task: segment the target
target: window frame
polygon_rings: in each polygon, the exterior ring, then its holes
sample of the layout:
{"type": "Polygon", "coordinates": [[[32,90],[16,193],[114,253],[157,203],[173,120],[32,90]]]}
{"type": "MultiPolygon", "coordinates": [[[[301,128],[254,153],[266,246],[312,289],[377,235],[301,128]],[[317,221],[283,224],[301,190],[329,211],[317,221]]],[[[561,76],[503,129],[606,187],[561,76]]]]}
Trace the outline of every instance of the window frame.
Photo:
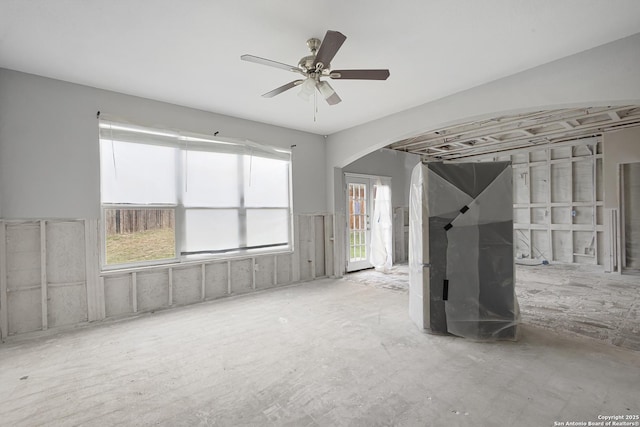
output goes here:
{"type": "Polygon", "coordinates": [[[146,204],[106,203],[102,202],[102,173],[100,173],[101,192],[100,201],[101,218],[100,231],[100,257],[102,271],[108,271],[144,267],[177,264],[188,262],[202,262],[238,258],[266,254],[292,253],[294,249],[293,192],[292,178],[293,160],[291,150],[260,144],[247,140],[196,134],[182,131],[178,132],[130,124],[121,120],[115,121],[101,119],[100,130],[104,129],[103,123],[122,129],[128,128],[143,134],[141,140],[103,135],[99,132],[98,143],[101,144],[103,140],[150,145],[169,146],[177,148],[176,155],[176,175],[175,180],[177,200],[175,204],[157,203],[146,204]],[[227,151],[219,149],[220,144],[238,145],[233,151],[243,163],[245,156],[273,158],[287,162],[288,188],[287,207],[248,207],[244,204],[246,175],[241,168],[238,172],[239,206],[214,207],[200,206],[185,206],[184,201],[183,185],[187,172],[185,153],[196,151],[223,153],[227,151]],[[174,209],[174,251],[175,257],[171,258],[114,264],[107,264],[106,209],[174,209]],[[186,252],[187,210],[217,210],[219,209],[238,210],[239,236],[239,248],[186,252]],[[286,244],[262,245],[255,247],[247,247],[247,210],[287,210],[287,240],[286,244]],[[152,141],[157,133],[159,142],[152,141]],[[144,139],[152,139],[147,143],[144,139]]]}

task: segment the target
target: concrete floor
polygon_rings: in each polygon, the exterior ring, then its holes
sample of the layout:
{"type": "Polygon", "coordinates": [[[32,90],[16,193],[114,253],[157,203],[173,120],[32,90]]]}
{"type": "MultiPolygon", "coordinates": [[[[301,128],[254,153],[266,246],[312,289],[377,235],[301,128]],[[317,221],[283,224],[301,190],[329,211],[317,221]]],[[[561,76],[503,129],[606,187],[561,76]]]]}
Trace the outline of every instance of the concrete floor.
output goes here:
{"type": "MultiPolygon", "coordinates": [[[[593,338],[611,344],[640,352],[640,275],[603,274],[602,267],[586,265],[553,264],[532,266],[516,265],[516,292],[521,310],[522,322],[569,335],[593,338]]],[[[383,274],[370,269],[346,275],[346,280],[387,289],[394,289],[408,292],[409,278],[407,264],[394,265],[390,274],[383,274]]]]}
{"type": "Polygon", "coordinates": [[[563,336],[525,324],[520,342],[478,343],[454,337],[432,336],[419,331],[407,318],[408,293],[402,290],[340,280],[323,280],[146,315],[135,319],[107,323],[38,339],[14,341],[0,346],[0,426],[68,425],[259,426],[283,425],[298,426],[552,426],[555,421],[597,421],[598,415],[632,415],[640,413],[640,354],[592,340],[563,336]]]}

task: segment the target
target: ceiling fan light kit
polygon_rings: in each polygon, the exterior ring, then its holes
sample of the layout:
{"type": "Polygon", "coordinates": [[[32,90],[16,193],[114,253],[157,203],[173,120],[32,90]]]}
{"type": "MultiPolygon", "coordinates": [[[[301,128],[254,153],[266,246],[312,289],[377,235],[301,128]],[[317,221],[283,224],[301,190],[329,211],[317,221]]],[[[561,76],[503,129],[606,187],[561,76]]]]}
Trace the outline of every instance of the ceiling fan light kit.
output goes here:
{"type": "Polygon", "coordinates": [[[342,100],[328,82],[320,78],[327,77],[332,79],[377,80],[386,80],[390,74],[388,69],[365,69],[343,70],[331,70],[331,62],[347,37],[337,31],[327,30],[323,42],[316,38],[307,39],[307,46],[312,53],[300,59],[297,67],[248,54],[242,55],[241,59],[247,61],[282,69],[299,74],[305,77],[303,80],[299,79],[288,83],[262,95],[267,98],[271,98],[296,86],[302,86],[299,95],[302,99],[309,100],[310,96],[317,90],[324,98],[329,105],[336,105],[342,100]]]}
{"type": "Polygon", "coordinates": [[[308,101],[313,94],[315,90],[316,86],[316,82],[313,78],[308,78],[305,80],[300,84],[301,88],[300,93],[299,91],[298,96],[306,101],[308,101]]]}

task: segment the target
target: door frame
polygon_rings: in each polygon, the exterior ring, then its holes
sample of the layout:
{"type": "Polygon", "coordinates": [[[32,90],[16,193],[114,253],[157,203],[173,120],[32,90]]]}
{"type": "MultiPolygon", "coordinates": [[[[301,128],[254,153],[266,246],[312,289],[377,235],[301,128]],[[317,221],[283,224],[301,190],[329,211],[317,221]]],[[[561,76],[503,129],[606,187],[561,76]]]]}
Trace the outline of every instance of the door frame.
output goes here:
{"type": "Polygon", "coordinates": [[[640,162],[626,162],[618,164],[618,215],[619,220],[617,226],[618,240],[617,238],[618,250],[618,273],[621,274],[624,272],[631,273],[637,273],[638,269],[627,268],[626,243],[627,236],[626,235],[626,207],[627,201],[625,197],[625,178],[624,169],[626,165],[633,164],[640,164],[640,162]]]}
{"type": "Polygon", "coordinates": [[[368,260],[368,255],[370,252],[371,236],[370,217],[372,216],[374,207],[373,188],[379,181],[390,187],[390,195],[392,198],[391,177],[387,176],[363,174],[344,172],[345,226],[345,231],[344,235],[345,243],[345,270],[347,273],[374,267],[368,260]],[[363,261],[350,262],[350,228],[349,195],[349,182],[360,181],[367,184],[367,223],[365,248],[366,248],[367,259],[363,261]]]}

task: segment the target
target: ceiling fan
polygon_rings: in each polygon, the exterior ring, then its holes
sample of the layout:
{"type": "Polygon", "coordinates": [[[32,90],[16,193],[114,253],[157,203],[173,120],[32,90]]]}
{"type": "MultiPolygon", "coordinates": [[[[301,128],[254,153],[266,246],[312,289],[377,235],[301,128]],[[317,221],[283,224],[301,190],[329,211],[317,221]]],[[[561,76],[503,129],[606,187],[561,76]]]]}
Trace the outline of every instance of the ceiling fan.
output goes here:
{"type": "Polygon", "coordinates": [[[390,76],[389,69],[372,69],[332,70],[330,63],[346,39],[344,35],[337,31],[328,30],[322,42],[316,38],[307,39],[307,45],[310,50],[311,54],[300,59],[298,66],[294,66],[247,54],[241,56],[242,60],[278,68],[300,74],[306,78],[292,81],[262,95],[266,98],[270,98],[297,86],[301,86],[300,96],[307,100],[316,88],[330,105],[334,105],[342,101],[328,82],[320,78],[327,77],[334,79],[385,80],[390,76]]]}

